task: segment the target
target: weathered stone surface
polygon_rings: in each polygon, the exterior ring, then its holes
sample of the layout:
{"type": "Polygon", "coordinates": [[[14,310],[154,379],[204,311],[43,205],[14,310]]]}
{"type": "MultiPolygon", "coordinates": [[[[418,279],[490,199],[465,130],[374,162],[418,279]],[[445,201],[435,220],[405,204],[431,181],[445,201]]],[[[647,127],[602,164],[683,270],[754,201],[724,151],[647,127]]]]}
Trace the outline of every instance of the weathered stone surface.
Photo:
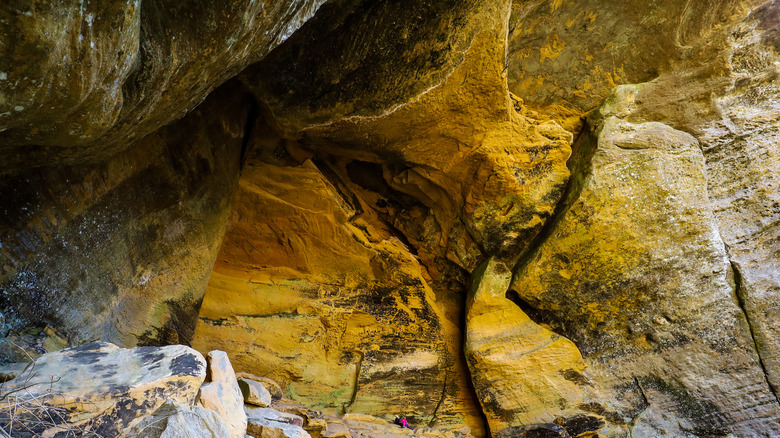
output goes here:
{"type": "Polygon", "coordinates": [[[242,378],[238,378],[238,383],[245,403],[255,405],[261,407],[269,407],[272,402],[272,397],[270,393],[263,384],[254,380],[242,378]]]}
{"type": "MultiPolygon", "coordinates": [[[[308,148],[381,164],[384,182],[376,182],[417,200],[426,209],[396,225],[427,255],[426,265],[437,266],[435,258],[448,259],[471,272],[485,254],[516,252],[530,241],[553,210],[569,175],[565,165],[572,136],[554,122],[540,123],[516,113],[507,91],[504,65],[509,1],[493,2],[475,0],[463,2],[420,3],[413,1],[400,2],[392,7],[419,10],[419,14],[402,15],[413,23],[398,22],[398,17],[379,14],[376,23],[352,14],[335,22],[345,27],[323,37],[316,18],[267,59],[241,77],[266,104],[282,130],[308,148]],[[277,67],[307,73],[314,70],[295,63],[312,59],[319,64],[324,52],[317,49],[320,44],[335,48],[342,55],[332,69],[321,69],[314,80],[295,80],[297,76],[276,74],[277,67]],[[433,72],[422,75],[399,75],[385,81],[385,76],[399,69],[420,70],[419,62],[404,64],[406,52],[431,54],[433,72]],[[366,35],[409,34],[394,46],[372,47],[366,35]],[[425,15],[434,15],[444,23],[430,35],[427,26],[414,33],[414,21],[425,15]],[[352,85],[352,81],[371,80],[397,91],[387,94],[376,88],[352,85]],[[424,219],[429,218],[437,226],[437,239],[414,231],[431,227],[424,219]],[[436,50],[447,41],[446,50],[436,50]],[[336,94],[328,97],[331,87],[336,94]],[[279,89],[290,91],[279,95],[279,89]]],[[[334,20],[325,15],[329,28],[334,20]]]]}
{"type": "Polygon", "coordinates": [[[198,394],[198,403],[205,408],[216,412],[223,420],[232,438],[243,438],[247,431],[247,418],[243,408],[244,399],[228,356],[224,351],[215,350],[208,353],[209,374],[210,382],[203,384],[198,394]]]}
{"type": "Polygon", "coordinates": [[[140,438],[224,438],[230,436],[227,427],[221,417],[214,411],[197,406],[182,406],[167,402],[151,415],[145,418],[134,427],[129,436],[140,438]]]}
{"type": "Polygon", "coordinates": [[[31,364],[28,362],[16,362],[6,364],[0,367],[0,383],[15,379],[25,371],[31,364]]]}
{"type": "MultiPolygon", "coordinates": [[[[463,329],[476,390],[495,436],[756,436],[777,434],[777,389],[780,385],[780,276],[779,122],[780,2],[763,0],[618,2],[589,0],[331,1],[295,35],[280,45],[323,1],[229,2],[196,8],[146,0],[140,3],[15,2],[0,7],[0,215],[0,361],[23,359],[18,343],[36,355],[70,342],[107,338],[125,345],[188,342],[227,216],[243,149],[249,154],[239,205],[212,277],[195,341],[199,349],[227,348],[246,371],[270,373],[292,398],[336,412],[413,412],[414,425],[469,422],[483,436],[460,350],[463,329]],[[266,57],[240,76],[261,101],[258,110],[235,84],[181,122],[134,142],[197,105],[209,91],[252,61],[266,57]],[[590,127],[570,164],[576,173],[571,181],[565,163],[573,134],[590,127]],[[465,329],[463,311],[470,274],[475,282],[465,329]],[[63,333],[49,336],[32,333],[45,325],[63,333]],[[584,125],[580,116],[608,98],[584,125]],[[270,126],[251,120],[257,111],[268,117],[270,126]],[[520,257],[511,287],[509,270],[520,257]]],[[[344,436],[395,436],[372,420],[360,431],[339,420],[344,436]]]]}
{"type": "Polygon", "coordinates": [[[579,115],[596,107],[609,95],[615,86],[649,81],[688,66],[707,69],[725,43],[728,33],[722,25],[736,20],[747,12],[751,6],[760,4],[763,0],[733,0],[720,2],[663,0],[650,3],[640,1],[558,0],[526,1],[513,1],[507,61],[509,89],[524,100],[526,104],[557,120],[568,120],[567,129],[578,129],[576,121],[579,115]]]}
{"type": "Polygon", "coordinates": [[[777,36],[780,25],[777,21],[778,5],[776,1],[740,1],[732,5],[740,14],[725,14],[715,36],[709,38],[708,46],[718,54],[700,59],[691,59],[653,81],[637,87],[635,104],[628,120],[634,122],[659,121],[693,134],[700,141],[706,163],[709,194],[717,223],[735,272],[738,299],[746,311],[753,336],[768,377],[776,393],[780,383],[780,346],[777,342],[778,299],[780,288],[777,266],[780,231],[780,207],[776,188],[780,166],[775,146],[779,128],[776,104],[778,95],[777,82],[778,71],[777,36]]]}
{"type": "Polygon", "coordinates": [[[205,359],[197,352],[186,346],[144,347],[121,349],[113,344],[98,342],[43,355],[36,360],[34,370],[4,384],[2,393],[11,394],[0,401],[0,422],[5,430],[16,429],[19,437],[26,436],[23,427],[33,428],[29,433],[44,435],[69,428],[75,431],[88,432],[104,437],[112,437],[128,431],[142,418],[154,412],[168,400],[184,405],[191,405],[206,374],[205,359]],[[11,405],[17,406],[14,417],[17,423],[8,423],[11,405]],[[39,421],[32,421],[31,415],[37,416],[39,421]],[[52,421],[40,421],[41,416],[52,421]],[[18,422],[27,422],[22,427],[18,422]]]}
{"type": "Polygon", "coordinates": [[[585,373],[586,365],[576,346],[569,340],[534,323],[507,295],[512,276],[511,270],[502,262],[491,259],[475,271],[465,320],[466,330],[465,354],[478,398],[492,433],[497,434],[512,427],[543,422],[578,413],[578,406],[598,402],[589,392],[589,383],[585,373]]]}
{"type": "MultiPolygon", "coordinates": [[[[245,409],[248,422],[248,434],[257,438],[311,438],[309,434],[301,427],[301,424],[294,424],[296,421],[292,418],[290,414],[285,414],[271,408],[253,408],[247,406],[245,409]]],[[[298,416],[298,420],[303,420],[298,416]]]]}
{"type": "Polygon", "coordinates": [[[239,0],[202,5],[171,4],[165,0],[88,2],[70,0],[63,2],[4,2],[0,7],[0,30],[5,42],[0,49],[0,127],[3,137],[0,148],[5,158],[0,165],[0,173],[16,168],[103,159],[130,146],[128,139],[142,138],[191,111],[212,91],[251,63],[259,60],[311,17],[324,0],[257,1],[239,0]]]}
{"type": "Polygon", "coordinates": [[[328,422],[326,429],[321,435],[325,438],[353,438],[352,434],[349,427],[341,422],[328,422]]]}
{"type": "Polygon", "coordinates": [[[236,372],[237,378],[242,379],[246,379],[254,381],[259,383],[269,392],[271,396],[273,401],[277,401],[283,398],[284,394],[281,388],[277,382],[267,377],[263,377],[257,376],[253,374],[245,372],[236,372]]]}
{"type": "Polygon", "coordinates": [[[713,209],[735,273],[738,297],[746,311],[761,358],[776,394],[780,393],[780,273],[778,266],[780,257],[780,152],[777,146],[780,136],[780,110],[777,105],[780,94],[778,62],[780,58],[777,54],[780,4],[775,1],[766,4],[751,14],[735,33],[729,58],[733,67],[733,85],[713,101],[723,118],[704,125],[701,140],[707,167],[709,193],[713,203],[713,209]]]}
{"type": "Polygon", "coordinates": [[[406,247],[386,230],[376,228],[370,216],[357,214],[365,206],[356,196],[336,190],[337,178],[329,180],[311,160],[301,165],[272,165],[252,156],[246,162],[230,225],[202,307],[193,345],[202,351],[217,345],[229,352],[237,368],[273,378],[284,386],[287,396],[299,402],[340,413],[345,410],[374,413],[394,412],[413,404],[429,419],[437,414],[440,398],[458,396],[459,379],[446,377],[454,368],[456,351],[447,346],[457,344],[457,331],[446,326],[417,262],[406,247]]]}
{"type": "Polygon", "coordinates": [[[521,261],[511,285],[520,305],[531,318],[576,342],[588,366],[589,383],[608,403],[578,405],[579,409],[601,413],[614,424],[623,424],[637,436],[680,435],[689,430],[696,434],[731,434],[749,436],[776,433],[780,406],[766,381],[743,311],[738,305],[731,268],[708,197],[704,158],[695,137],[659,123],[630,123],[618,118],[635,105],[636,87],[623,87],[592,117],[593,133],[581,142],[572,189],[562,212],[539,245],[521,261]]]}
{"type": "Polygon", "coordinates": [[[0,243],[0,325],[3,334],[30,326],[49,325],[73,343],[102,338],[125,346],[190,342],[199,305],[221,241],[238,177],[242,141],[250,104],[235,84],[222,89],[188,117],[138,142],[121,154],[99,164],[32,169],[14,177],[0,179],[0,243]]]}

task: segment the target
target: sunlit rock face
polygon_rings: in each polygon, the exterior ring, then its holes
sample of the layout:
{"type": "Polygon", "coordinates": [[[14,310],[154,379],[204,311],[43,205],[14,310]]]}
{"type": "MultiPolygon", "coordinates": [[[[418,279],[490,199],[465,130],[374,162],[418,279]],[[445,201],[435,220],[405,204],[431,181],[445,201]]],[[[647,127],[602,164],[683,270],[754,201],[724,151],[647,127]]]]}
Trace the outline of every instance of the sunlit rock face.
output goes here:
{"type": "MultiPolygon", "coordinates": [[[[518,265],[511,289],[531,318],[576,342],[588,366],[585,379],[608,403],[598,408],[642,435],[680,435],[685,429],[708,434],[734,433],[747,436],[774,431],[780,410],[760,363],[743,310],[739,306],[734,275],[708,198],[704,159],[697,141],[691,135],[655,122],[629,123],[616,116],[632,104],[633,87],[622,87],[589,120],[595,130],[581,141],[581,154],[574,164],[577,176],[565,208],[545,239],[518,265]]],[[[594,404],[585,403],[579,408],[592,409],[594,404]]]]}
{"type": "MultiPolygon", "coordinates": [[[[348,14],[326,7],[322,23],[316,18],[262,62],[240,77],[264,102],[283,134],[298,139],[304,147],[336,155],[345,155],[383,165],[383,177],[390,188],[416,199],[430,210],[442,236],[437,242],[420,242],[421,250],[471,271],[488,254],[511,256],[523,248],[539,230],[561,196],[569,174],[565,164],[570,152],[571,134],[552,121],[542,122],[517,112],[506,88],[504,61],[510,2],[469,1],[456,4],[403,2],[370,6],[379,15],[370,19],[363,16],[365,5],[348,14]],[[321,46],[333,47],[340,63],[330,62],[321,46]],[[435,16],[433,30],[421,24],[419,17],[435,16]],[[409,9],[400,22],[393,13],[398,9],[409,9]],[[332,31],[324,36],[319,30],[324,26],[332,31]],[[387,35],[399,37],[390,45],[387,35]],[[287,71],[305,72],[288,76],[287,71]],[[326,68],[313,68],[322,62],[326,68]],[[371,87],[359,85],[368,80],[371,87]],[[421,59],[419,52],[430,54],[421,59]]],[[[403,231],[414,240],[414,231],[403,231]]]]}
{"type": "Polygon", "coordinates": [[[418,422],[459,423],[476,415],[469,396],[459,353],[459,330],[448,320],[425,279],[420,263],[401,239],[374,216],[363,212],[368,206],[327,162],[307,160],[301,163],[268,160],[252,155],[245,164],[231,220],[202,307],[193,346],[204,351],[218,346],[230,353],[235,369],[275,378],[284,388],[288,398],[335,413],[358,412],[385,415],[389,412],[406,412],[415,416],[418,422]]]}
{"type": "Polygon", "coordinates": [[[324,0],[260,1],[239,0],[200,4],[190,4],[165,0],[104,1],[96,2],[70,0],[63,2],[35,1],[8,1],[0,5],[0,33],[4,38],[0,53],[0,131],[3,139],[0,149],[5,157],[0,166],[0,174],[18,167],[68,163],[105,158],[128,147],[130,143],[183,116],[197,106],[212,91],[252,62],[256,62],[289,36],[318,9],[324,0]]]}
{"type": "Polygon", "coordinates": [[[0,306],[5,342],[46,333],[41,349],[102,338],[124,345],[189,342],[202,351],[227,350],[238,370],[275,377],[287,397],[333,412],[406,413],[416,425],[433,424],[484,436],[778,436],[780,369],[778,308],[780,244],[778,69],[780,62],[780,2],[759,0],[698,1],[490,1],[333,0],[280,2],[223,2],[215,6],[145,2],[57,7],[41,2],[0,5],[0,61],[0,175],[0,306]]]}

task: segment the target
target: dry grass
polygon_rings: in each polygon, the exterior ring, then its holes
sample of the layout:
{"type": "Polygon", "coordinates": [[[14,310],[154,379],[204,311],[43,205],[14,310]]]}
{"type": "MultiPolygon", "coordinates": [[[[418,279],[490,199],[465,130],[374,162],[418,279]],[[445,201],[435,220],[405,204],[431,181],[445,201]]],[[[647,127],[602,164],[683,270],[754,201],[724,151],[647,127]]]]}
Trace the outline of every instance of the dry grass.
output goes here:
{"type": "Polygon", "coordinates": [[[63,395],[54,391],[54,385],[61,378],[52,376],[45,382],[38,381],[34,362],[30,362],[23,372],[13,381],[17,383],[9,387],[6,382],[0,384],[0,438],[47,438],[55,436],[60,437],[80,437],[103,438],[89,430],[91,424],[74,425],[68,422],[68,413],[75,407],[67,404],[56,404],[50,403],[55,397],[63,395]]]}

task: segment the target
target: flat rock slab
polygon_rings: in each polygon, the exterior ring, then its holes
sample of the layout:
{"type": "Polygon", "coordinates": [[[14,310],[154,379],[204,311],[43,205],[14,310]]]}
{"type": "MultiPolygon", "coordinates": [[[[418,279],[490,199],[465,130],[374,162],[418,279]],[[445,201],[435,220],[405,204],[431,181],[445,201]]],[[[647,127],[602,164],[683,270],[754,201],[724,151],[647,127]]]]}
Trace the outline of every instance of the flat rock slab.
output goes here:
{"type": "Polygon", "coordinates": [[[3,392],[17,390],[0,403],[0,424],[7,430],[17,430],[10,434],[15,437],[36,436],[65,428],[83,433],[89,432],[104,437],[113,437],[125,432],[142,418],[154,412],[168,400],[184,405],[191,405],[206,375],[206,364],[202,355],[189,347],[178,345],[162,347],[141,347],[124,350],[111,343],[95,342],[90,344],[42,355],[35,362],[35,366],[4,385],[3,392]],[[28,414],[53,420],[36,422],[28,432],[22,432],[17,421],[10,422],[8,414],[11,404],[29,409],[17,409],[16,420],[24,420],[28,414]]]}
{"type": "Polygon", "coordinates": [[[245,409],[248,424],[247,429],[247,433],[253,437],[262,438],[311,438],[310,434],[302,428],[303,419],[298,416],[281,412],[271,408],[253,408],[245,405],[245,409]]]}

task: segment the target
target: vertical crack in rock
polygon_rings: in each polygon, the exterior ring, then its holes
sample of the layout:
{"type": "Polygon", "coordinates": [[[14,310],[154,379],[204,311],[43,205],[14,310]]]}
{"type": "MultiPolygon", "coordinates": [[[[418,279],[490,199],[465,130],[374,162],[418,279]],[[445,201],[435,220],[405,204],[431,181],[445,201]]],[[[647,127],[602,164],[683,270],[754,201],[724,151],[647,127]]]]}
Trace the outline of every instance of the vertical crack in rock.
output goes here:
{"type": "Polygon", "coordinates": [[[491,435],[488,418],[478,396],[476,389],[474,380],[471,369],[468,363],[468,358],[465,351],[466,339],[467,332],[466,327],[466,306],[464,303],[462,311],[462,324],[463,328],[462,333],[462,343],[465,348],[461,348],[460,352],[463,358],[465,364],[464,369],[467,379],[469,392],[478,407],[477,411],[487,438],[491,438],[491,435]]]}
{"type": "Polygon", "coordinates": [[[634,383],[637,387],[638,391],[642,398],[643,404],[642,408],[632,417],[628,424],[629,437],[634,438],[633,431],[637,421],[644,412],[651,406],[644,389],[635,375],[633,378],[634,383]]]}
{"type": "Polygon", "coordinates": [[[742,275],[737,262],[729,259],[734,281],[734,293],[739,307],[744,315],[748,328],[758,361],[761,367],[768,386],[778,404],[780,404],[780,398],[776,389],[769,380],[768,376],[768,372],[759,347],[754,329],[754,325],[751,320],[750,312],[747,311],[746,304],[746,298],[743,283],[742,275]]]}
{"type": "Polygon", "coordinates": [[[240,153],[240,169],[243,169],[249,145],[255,130],[255,126],[257,123],[260,115],[259,111],[259,107],[255,99],[250,96],[249,101],[251,102],[248,111],[245,123],[243,136],[240,153]]]}
{"type": "Polygon", "coordinates": [[[446,397],[447,387],[450,375],[450,370],[451,369],[447,368],[445,374],[444,380],[440,397],[438,402],[432,413],[431,419],[428,424],[428,427],[433,427],[437,417],[438,412],[446,397]]]}
{"type": "Polygon", "coordinates": [[[356,364],[355,374],[353,386],[353,390],[352,394],[348,403],[343,404],[342,409],[342,415],[346,414],[354,403],[357,397],[358,392],[359,388],[359,382],[360,376],[362,369],[362,364],[365,357],[364,353],[360,351],[355,351],[359,358],[356,364]]]}
{"type": "MultiPolygon", "coordinates": [[[[585,120],[583,130],[573,144],[572,149],[572,154],[567,163],[571,174],[564,188],[563,193],[552,214],[529,245],[523,250],[513,268],[513,278],[510,284],[514,284],[516,280],[515,276],[527,265],[534,256],[554,232],[570,207],[580,196],[583,186],[582,175],[586,175],[591,163],[592,156],[596,149],[596,140],[589,134],[590,128],[585,120]]],[[[516,291],[511,290],[507,292],[514,292],[514,296],[510,299],[522,309],[534,322],[538,323],[535,312],[530,313],[513,298],[521,299],[516,291]]]]}

